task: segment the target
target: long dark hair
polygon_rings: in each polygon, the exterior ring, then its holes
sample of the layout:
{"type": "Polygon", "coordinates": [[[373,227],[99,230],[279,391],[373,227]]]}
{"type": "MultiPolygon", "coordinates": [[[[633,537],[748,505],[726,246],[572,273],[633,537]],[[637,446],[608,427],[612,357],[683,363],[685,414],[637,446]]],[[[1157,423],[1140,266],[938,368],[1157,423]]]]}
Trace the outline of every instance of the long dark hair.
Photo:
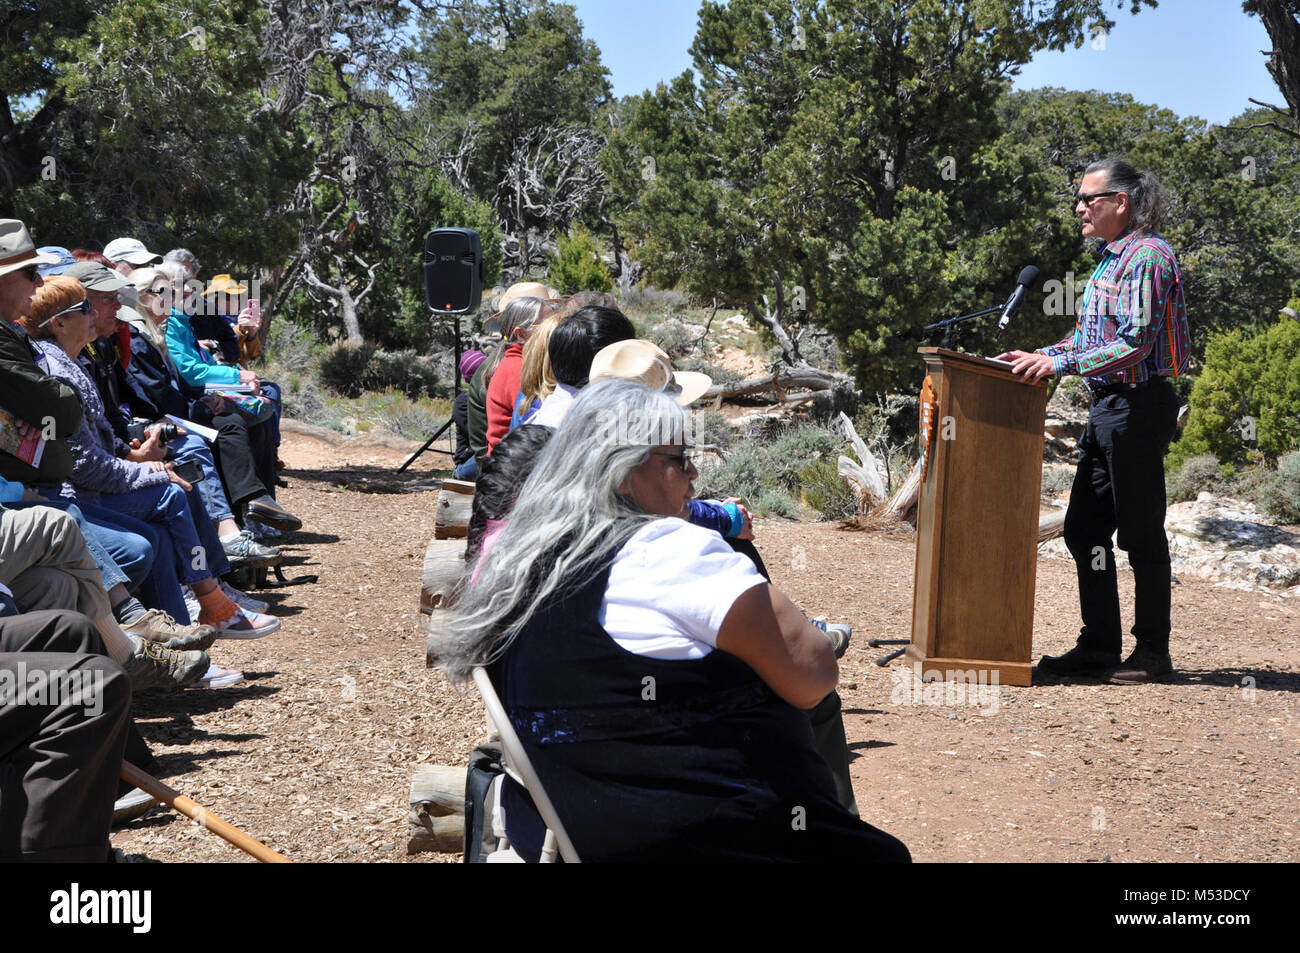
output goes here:
{"type": "Polygon", "coordinates": [[[1128,226],[1135,232],[1149,234],[1157,232],[1167,204],[1167,196],[1164,188],[1155,175],[1149,172],[1140,172],[1128,162],[1120,158],[1109,158],[1090,164],[1085,170],[1084,175],[1100,171],[1106,174],[1108,188],[1128,194],[1132,208],[1128,226]]]}
{"type": "Polygon", "coordinates": [[[536,425],[524,425],[509,433],[497,444],[491,455],[486,458],[482,472],[476,482],[471,516],[467,530],[466,563],[472,565],[478,560],[488,520],[500,520],[506,518],[512,508],[520,490],[535,466],[538,456],[554,434],[554,429],[536,425]]]}

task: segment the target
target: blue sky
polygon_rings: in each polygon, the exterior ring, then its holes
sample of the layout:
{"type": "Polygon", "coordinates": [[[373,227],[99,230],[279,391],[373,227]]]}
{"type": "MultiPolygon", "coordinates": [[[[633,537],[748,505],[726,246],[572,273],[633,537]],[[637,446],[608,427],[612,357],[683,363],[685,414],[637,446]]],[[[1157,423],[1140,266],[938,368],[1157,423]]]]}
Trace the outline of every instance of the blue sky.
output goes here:
{"type": "MultiPolygon", "coordinates": [[[[1168,108],[1183,116],[1193,115],[1221,125],[1249,107],[1248,97],[1281,104],[1281,98],[1259,53],[1272,45],[1259,19],[1242,13],[1240,0],[1162,0],[1156,10],[1147,9],[1135,17],[1120,11],[1109,12],[1117,27],[1104,39],[1104,49],[1093,49],[1091,43],[1062,53],[1040,52],[1016,80],[1017,89],[1047,86],[1129,93],[1139,101],[1168,108]]],[[[616,95],[638,93],[691,67],[688,49],[694,36],[699,0],[566,0],[575,6],[586,34],[598,44],[616,95]]]]}

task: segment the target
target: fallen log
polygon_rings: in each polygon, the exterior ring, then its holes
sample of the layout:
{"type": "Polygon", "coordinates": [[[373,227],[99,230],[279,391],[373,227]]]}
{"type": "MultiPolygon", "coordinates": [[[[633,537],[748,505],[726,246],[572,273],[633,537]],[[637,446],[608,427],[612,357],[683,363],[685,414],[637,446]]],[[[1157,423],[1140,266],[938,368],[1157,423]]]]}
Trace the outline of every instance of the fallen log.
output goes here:
{"type": "Polygon", "coordinates": [[[1038,542],[1041,543],[1063,534],[1066,512],[1065,508],[1040,513],[1038,532],[1038,542]]]}
{"type": "Polygon", "coordinates": [[[454,597],[454,588],[463,575],[465,564],[464,560],[465,542],[461,539],[435,539],[429,541],[424,560],[420,598],[420,612],[427,615],[434,610],[449,607],[454,597]]]}
{"type": "Polygon", "coordinates": [[[783,397],[786,391],[801,389],[813,391],[829,390],[837,385],[851,383],[846,376],[823,370],[807,365],[783,367],[773,373],[730,384],[716,384],[707,391],[702,399],[709,398],[727,399],[770,392],[774,392],[783,397]]]}
{"type": "Polygon", "coordinates": [[[859,513],[868,513],[885,499],[887,492],[879,463],[858,434],[851,420],[842,412],[838,415],[837,424],[857,453],[858,461],[843,455],[838,457],[837,472],[850,486],[859,500],[859,513]]]}
{"type": "Polygon", "coordinates": [[[917,507],[922,480],[922,463],[919,459],[914,465],[905,480],[886,503],[881,507],[878,516],[889,522],[906,521],[915,525],[917,507]]]}
{"type": "Polygon", "coordinates": [[[464,538],[467,534],[468,523],[471,515],[475,484],[471,482],[452,480],[444,480],[438,495],[435,519],[435,539],[464,538]]]}
{"type": "Polygon", "coordinates": [[[466,771],[464,767],[443,765],[421,765],[416,770],[411,782],[409,819],[410,825],[407,848],[408,854],[430,851],[449,853],[463,851],[464,829],[464,806],[466,771]]]}

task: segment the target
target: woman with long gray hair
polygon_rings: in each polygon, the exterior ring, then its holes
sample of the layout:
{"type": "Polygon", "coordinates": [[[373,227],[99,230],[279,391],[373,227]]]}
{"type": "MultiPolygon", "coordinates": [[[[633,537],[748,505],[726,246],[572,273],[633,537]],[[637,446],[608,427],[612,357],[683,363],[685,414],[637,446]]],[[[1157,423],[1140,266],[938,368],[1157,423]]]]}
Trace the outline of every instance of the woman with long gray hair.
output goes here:
{"type": "MultiPolygon", "coordinates": [[[[458,682],[485,664],[551,799],[584,860],[909,860],[901,842],[857,819],[839,802],[830,769],[816,750],[807,713],[833,690],[839,673],[829,640],[715,532],[685,522],[695,470],[688,457],[686,414],[670,396],[630,381],[609,380],[583,390],[540,457],[495,545],[479,562],[476,583],[463,589],[453,618],[434,631],[430,658],[458,682]]],[[[526,859],[538,856],[543,832],[539,817],[523,789],[508,781],[502,795],[511,843],[526,859]]]]}

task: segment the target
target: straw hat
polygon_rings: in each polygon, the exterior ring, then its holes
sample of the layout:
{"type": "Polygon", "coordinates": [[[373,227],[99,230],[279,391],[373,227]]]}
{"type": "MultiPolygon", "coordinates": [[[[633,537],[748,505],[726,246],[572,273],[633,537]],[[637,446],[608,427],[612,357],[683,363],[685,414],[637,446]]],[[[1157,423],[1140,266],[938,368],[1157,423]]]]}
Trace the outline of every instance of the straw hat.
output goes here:
{"type": "Polygon", "coordinates": [[[652,342],[640,339],[622,340],[605,347],[594,356],[589,377],[590,384],[605,379],[636,380],[653,390],[662,391],[672,396],[678,404],[685,407],[701,397],[712,385],[712,379],[703,373],[684,371],[675,371],[668,355],[652,342]]]}

